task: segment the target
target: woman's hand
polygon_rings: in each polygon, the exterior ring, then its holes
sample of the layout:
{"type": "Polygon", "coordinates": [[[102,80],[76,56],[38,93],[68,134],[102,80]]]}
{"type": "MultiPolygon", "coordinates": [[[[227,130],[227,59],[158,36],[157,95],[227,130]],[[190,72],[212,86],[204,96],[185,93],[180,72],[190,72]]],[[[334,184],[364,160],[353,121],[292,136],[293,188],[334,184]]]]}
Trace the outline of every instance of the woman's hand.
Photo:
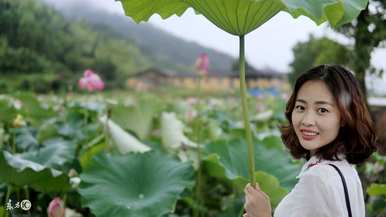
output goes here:
{"type": "Polygon", "coordinates": [[[249,182],[244,189],[245,195],[245,201],[244,208],[246,212],[243,216],[244,217],[272,217],[270,200],[267,194],[262,191],[257,183],[256,184],[255,189],[249,182]]]}

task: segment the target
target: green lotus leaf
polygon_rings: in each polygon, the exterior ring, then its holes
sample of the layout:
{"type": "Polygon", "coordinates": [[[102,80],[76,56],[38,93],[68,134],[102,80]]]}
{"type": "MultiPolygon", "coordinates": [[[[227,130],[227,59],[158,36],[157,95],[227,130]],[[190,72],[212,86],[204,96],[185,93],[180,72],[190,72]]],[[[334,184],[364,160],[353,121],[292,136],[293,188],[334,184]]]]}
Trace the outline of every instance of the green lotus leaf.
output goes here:
{"type": "Polygon", "coordinates": [[[106,143],[103,142],[95,145],[86,150],[82,150],[82,151],[80,154],[79,161],[82,168],[86,168],[90,166],[92,162],[92,158],[96,155],[100,153],[104,150],[105,150],[107,146],[106,143]]]}
{"type": "MultiPolygon", "coordinates": [[[[229,180],[233,183],[235,188],[240,192],[242,192],[245,186],[249,182],[248,178],[247,163],[246,161],[240,164],[237,162],[237,159],[232,159],[233,168],[228,164],[228,168],[224,167],[225,161],[221,161],[218,155],[214,154],[209,156],[204,162],[204,166],[207,171],[212,175],[221,178],[225,178],[229,180]],[[238,173],[242,173],[244,175],[238,175],[238,173]]],[[[262,190],[268,194],[271,200],[272,205],[275,206],[279,203],[282,198],[287,194],[288,190],[280,185],[280,183],[278,179],[270,174],[262,171],[256,171],[255,174],[256,180],[259,184],[262,190]]]]}
{"type": "Polygon", "coordinates": [[[81,141],[85,139],[93,137],[97,128],[99,127],[99,124],[95,123],[97,119],[98,113],[103,107],[100,103],[94,102],[96,103],[87,102],[83,103],[74,101],[76,102],[71,102],[62,118],[60,117],[55,120],[52,120],[51,123],[57,128],[58,134],[64,136],[73,140],[75,139],[81,141]],[[91,106],[94,105],[95,107],[91,106]]]}
{"type": "Polygon", "coordinates": [[[339,26],[349,22],[359,15],[360,11],[367,7],[368,0],[320,0],[316,1],[306,0],[282,0],[287,7],[287,10],[292,16],[297,17],[301,15],[307,16],[319,25],[327,20],[332,26],[339,26]]]}
{"type": "Polygon", "coordinates": [[[386,184],[374,184],[374,183],[370,185],[367,189],[367,193],[371,196],[382,196],[380,195],[386,196],[386,184]]]}
{"type": "MultiPolygon", "coordinates": [[[[264,139],[259,140],[259,143],[263,145],[265,147],[269,149],[283,150],[283,144],[281,138],[278,136],[272,136],[270,135],[263,138],[264,139]]],[[[288,161],[289,159],[287,156],[286,160],[288,161]]]]}
{"type": "Polygon", "coordinates": [[[179,16],[183,14],[184,12],[190,5],[186,3],[182,0],[156,0],[158,1],[150,0],[121,0],[124,10],[127,15],[131,17],[137,22],[143,21],[147,21],[153,14],[158,14],[164,19],[165,19],[175,14],[179,16]]]}
{"type": "Polygon", "coordinates": [[[41,165],[59,170],[63,170],[66,163],[70,163],[74,160],[75,152],[75,146],[72,142],[68,141],[58,138],[54,139],[48,140],[43,143],[43,147],[38,150],[34,151],[27,152],[17,155],[20,157],[27,160],[37,163],[41,165]]]}
{"type": "Polygon", "coordinates": [[[187,0],[195,10],[203,15],[218,27],[233,35],[244,35],[254,30],[266,22],[284,8],[284,5],[278,0],[237,0],[233,1],[225,0],[216,0],[212,1],[198,0],[187,0]]]}
{"type": "MultiPolygon", "coordinates": [[[[38,191],[45,192],[58,192],[65,191],[70,188],[68,176],[60,171],[48,167],[34,161],[23,158],[23,156],[19,154],[12,154],[4,150],[0,155],[0,182],[4,182],[8,184],[12,184],[21,187],[27,185],[33,188],[38,191]]],[[[52,151],[47,151],[43,150],[41,154],[44,154],[43,158],[45,162],[49,162],[48,159],[56,157],[55,150],[49,149],[52,151]]],[[[33,159],[33,156],[29,156],[29,158],[33,159]]]]}
{"type": "Polygon", "coordinates": [[[181,163],[174,159],[153,151],[142,154],[112,155],[105,154],[101,154],[94,157],[91,164],[81,175],[82,182],[80,186],[80,190],[85,206],[89,207],[93,213],[98,217],[122,216],[131,217],[157,217],[173,211],[176,202],[182,192],[185,188],[192,187],[193,183],[192,178],[193,174],[193,170],[188,163],[181,163]]]}
{"type": "Polygon", "coordinates": [[[80,120],[74,121],[76,120],[68,120],[58,125],[57,130],[57,131],[59,135],[67,138],[71,138],[75,140],[75,139],[79,141],[86,139],[86,136],[84,130],[85,124],[80,120]]]}
{"type": "Polygon", "coordinates": [[[37,133],[36,137],[37,141],[42,142],[50,138],[57,137],[58,135],[58,130],[56,124],[57,119],[53,118],[45,121],[41,124],[37,132],[37,133]]]}
{"type": "Polygon", "coordinates": [[[309,17],[317,24],[327,21],[333,26],[340,25],[349,22],[357,16],[361,10],[366,7],[368,0],[319,0],[317,1],[305,0],[211,0],[211,1],[205,0],[121,0],[126,15],[131,17],[137,22],[146,21],[154,14],[158,14],[164,19],[169,17],[175,14],[181,16],[187,8],[191,7],[198,13],[203,15],[214,24],[228,33],[235,35],[244,35],[254,30],[266,22],[280,11],[286,11],[295,17],[302,15],[309,17]]]}
{"type": "Polygon", "coordinates": [[[254,0],[239,0],[235,1],[223,0],[215,0],[211,1],[199,0],[129,0],[121,0],[125,11],[126,15],[132,17],[137,22],[146,21],[154,14],[159,14],[164,19],[165,19],[175,14],[179,16],[183,14],[187,8],[191,7],[195,9],[196,12],[203,15],[218,27],[229,33],[236,35],[244,35],[260,26],[281,10],[285,6],[278,0],[262,0],[258,1],[254,0]]]}
{"type": "Polygon", "coordinates": [[[30,127],[23,127],[19,128],[11,129],[15,137],[15,143],[18,149],[24,151],[32,150],[38,148],[38,142],[34,135],[35,133],[35,129],[30,127]]]}
{"type": "MultiPolygon", "coordinates": [[[[233,140],[231,141],[216,141],[218,142],[208,144],[205,151],[207,155],[204,163],[210,174],[217,177],[224,177],[230,180],[234,180],[242,178],[247,180],[248,174],[248,162],[246,157],[247,151],[247,147],[244,141],[240,140],[233,140]]],[[[300,170],[300,165],[296,165],[292,163],[290,158],[285,151],[277,148],[271,144],[255,144],[255,166],[257,171],[262,171],[272,175],[280,180],[280,185],[290,190],[296,183],[296,175],[300,170]]]]}

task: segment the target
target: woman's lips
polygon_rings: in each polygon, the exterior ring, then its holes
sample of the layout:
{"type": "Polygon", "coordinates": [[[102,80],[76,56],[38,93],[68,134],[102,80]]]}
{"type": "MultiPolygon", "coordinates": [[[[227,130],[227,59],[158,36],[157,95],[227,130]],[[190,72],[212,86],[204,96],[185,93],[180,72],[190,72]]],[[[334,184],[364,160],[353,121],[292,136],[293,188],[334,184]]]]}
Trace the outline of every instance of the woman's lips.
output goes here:
{"type": "Polygon", "coordinates": [[[315,139],[319,134],[318,132],[310,130],[306,130],[302,129],[303,130],[300,130],[302,138],[307,141],[310,141],[315,139]]]}

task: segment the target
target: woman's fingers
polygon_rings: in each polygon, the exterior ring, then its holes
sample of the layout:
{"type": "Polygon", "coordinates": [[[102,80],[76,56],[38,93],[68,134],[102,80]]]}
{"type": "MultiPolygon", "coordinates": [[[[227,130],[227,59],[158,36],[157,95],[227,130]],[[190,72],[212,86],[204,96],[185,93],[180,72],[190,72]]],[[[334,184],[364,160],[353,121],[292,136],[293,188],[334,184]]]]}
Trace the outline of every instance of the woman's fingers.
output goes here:
{"type": "Polygon", "coordinates": [[[247,217],[258,216],[258,212],[267,212],[267,213],[271,211],[269,199],[268,195],[260,189],[260,187],[258,183],[257,182],[255,186],[252,186],[250,182],[245,186],[244,190],[245,194],[245,198],[244,209],[246,212],[243,216],[243,217],[247,217]]]}
{"type": "Polygon", "coordinates": [[[255,187],[252,186],[251,183],[249,183],[245,186],[244,190],[250,190],[248,191],[253,190],[257,190],[261,191],[259,184],[260,183],[255,183],[255,187]]]}
{"type": "Polygon", "coordinates": [[[247,196],[250,192],[246,187],[244,190],[244,191],[247,196]]]}
{"type": "Polygon", "coordinates": [[[250,192],[251,190],[251,186],[249,182],[245,187],[245,189],[244,189],[246,192],[250,192]]]}
{"type": "Polygon", "coordinates": [[[264,192],[262,192],[262,193],[267,200],[270,200],[270,197],[264,192]]]}

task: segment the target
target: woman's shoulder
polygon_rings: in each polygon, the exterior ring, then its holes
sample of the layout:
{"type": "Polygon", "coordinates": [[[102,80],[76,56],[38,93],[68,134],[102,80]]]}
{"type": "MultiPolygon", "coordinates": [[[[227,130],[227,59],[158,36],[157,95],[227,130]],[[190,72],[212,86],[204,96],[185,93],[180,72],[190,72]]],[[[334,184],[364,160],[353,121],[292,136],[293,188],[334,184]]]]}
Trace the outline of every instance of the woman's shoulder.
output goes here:
{"type": "Polygon", "coordinates": [[[336,187],[336,185],[341,185],[341,178],[338,172],[332,165],[339,169],[346,181],[350,182],[359,180],[359,178],[356,170],[355,165],[350,164],[345,159],[333,161],[327,160],[321,160],[318,164],[313,165],[304,172],[301,178],[307,180],[313,179],[311,180],[318,180],[323,183],[327,187],[336,187]]]}
{"type": "Polygon", "coordinates": [[[300,178],[299,183],[303,183],[313,185],[321,185],[326,186],[330,185],[332,177],[338,175],[336,171],[334,173],[334,170],[330,165],[326,164],[318,164],[309,168],[305,171],[303,173],[300,178]]]}
{"type": "Polygon", "coordinates": [[[346,160],[333,161],[319,160],[314,158],[305,163],[299,176],[299,181],[287,196],[283,200],[279,205],[275,217],[290,216],[346,216],[346,209],[344,191],[341,179],[338,172],[330,164],[337,166],[344,176],[349,187],[350,201],[352,205],[354,216],[365,216],[360,214],[364,212],[363,197],[361,184],[354,165],[349,164],[346,160]]]}
{"type": "Polygon", "coordinates": [[[331,171],[330,166],[318,163],[306,169],[302,174],[298,182],[291,191],[281,203],[278,210],[279,216],[341,216],[336,205],[337,198],[335,196],[333,182],[329,180],[329,176],[334,176],[333,171],[333,167],[331,171]],[[286,214],[290,213],[290,215],[286,214]]]}

